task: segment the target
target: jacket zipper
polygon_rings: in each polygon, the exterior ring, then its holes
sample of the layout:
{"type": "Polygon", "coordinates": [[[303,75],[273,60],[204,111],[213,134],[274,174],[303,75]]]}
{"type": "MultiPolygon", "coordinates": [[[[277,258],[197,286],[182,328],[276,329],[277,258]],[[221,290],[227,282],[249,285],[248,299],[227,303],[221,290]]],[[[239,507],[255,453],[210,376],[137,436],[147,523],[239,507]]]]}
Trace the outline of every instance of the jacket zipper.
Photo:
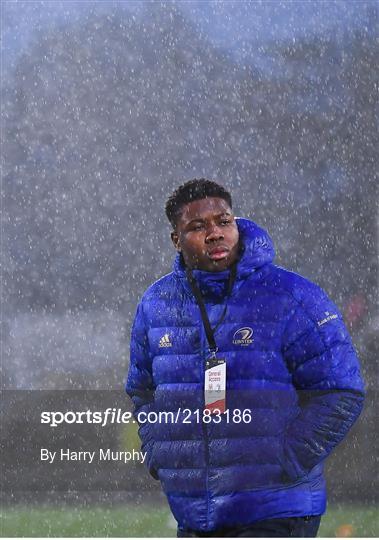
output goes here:
{"type": "MultiPolygon", "coordinates": [[[[203,422],[203,413],[205,406],[205,375],[206,365],[207,353],[204,353],[202,358],[203,362],[203,380],[202,384],[203,392],[203,411],[201,411],[202,432],[204,437],[205,447],[206,480],[206,526],[208,530],[209,524],[210,503],[209,484],[209,442],[207,424],[203,422]]],[[[207,350],[207,342],[202,324],[201,323],[202,348],[203,352],[207,350]]]]}

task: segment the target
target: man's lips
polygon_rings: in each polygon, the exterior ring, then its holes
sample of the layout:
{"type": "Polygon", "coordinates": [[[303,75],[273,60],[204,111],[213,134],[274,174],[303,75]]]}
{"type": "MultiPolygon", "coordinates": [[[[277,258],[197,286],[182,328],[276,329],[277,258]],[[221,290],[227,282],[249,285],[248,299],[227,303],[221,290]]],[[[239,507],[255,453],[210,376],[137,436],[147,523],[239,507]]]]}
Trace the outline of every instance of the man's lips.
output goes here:
{"type": "Polygon", "coordinates": [[[229,249],[223,246],[221,246],[208,251],[207,254],[209,258],[216,261],[224,258],[228,255],[229,251],[229,249]]]}

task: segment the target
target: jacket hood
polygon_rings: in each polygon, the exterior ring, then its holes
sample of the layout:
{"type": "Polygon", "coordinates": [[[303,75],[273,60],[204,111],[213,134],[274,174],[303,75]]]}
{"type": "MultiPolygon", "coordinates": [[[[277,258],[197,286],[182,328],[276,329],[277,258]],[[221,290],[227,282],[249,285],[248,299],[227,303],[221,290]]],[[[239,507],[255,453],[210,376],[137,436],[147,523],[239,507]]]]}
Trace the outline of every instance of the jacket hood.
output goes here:
{"type": "Polygon", "coordinates": [[[242,248],[242,252],[237,267],[237,275],[244,277],[248,274],[266,264],[272,262],[275,256],[275,251],[273,242],[267,231],[250,220],[242,218],[236,218],[238,228],[240,236],[240,241],[242,248]]]}
{"type": "MultiPolygon", "coordinates": [[[[240,244],[241,248],[240,255],[237,265],[236,281],[246,278],[250,274],[256,272],[260,267],[272,262],[275,256],[275,252],[272,240],[266,230],[265,230],[252,221],[244,218],[235,218],[239,232],[240,244]]],[[[196,269],[192,272],[198,283],[201,291],[207,300],[210,295],[214,301],[218,297],[223,298],[226,294],[230,271],[229,269],[221,272],[210,272],[196,269]]],[[[182,280],[187,291],[191,291],[190,287],[187,281],[184,262],[181,254],[177,253],[174,263],[173,270],[175,275],[182,280]]]]}

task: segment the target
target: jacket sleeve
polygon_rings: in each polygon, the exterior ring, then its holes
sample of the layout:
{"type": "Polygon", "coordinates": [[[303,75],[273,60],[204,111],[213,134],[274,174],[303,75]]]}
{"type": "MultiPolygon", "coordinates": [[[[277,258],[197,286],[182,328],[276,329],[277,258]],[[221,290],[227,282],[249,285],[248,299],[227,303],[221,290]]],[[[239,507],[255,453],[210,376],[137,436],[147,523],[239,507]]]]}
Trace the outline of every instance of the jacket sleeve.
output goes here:
{"type": "Polygon", "coordinates": [[[364,385],[360,374],[359,361],[341,315],[336,307],[318,286],[310,284],[302,298],[297,300],[292,310],[284,334],[283,353],[292,376],[293,383],[299,394],[300,412],[287,428],[283,438],[283,466],[291,481],[306,475],[317,465],[321,463],[344,438],[362,410],[364,398],[364,385]]]}
{"type": "MultiPolygon", "coordinates": [[[[143,312],[143,305],[141,301],[138,307],[132,328],[130,348],[130,363],[126,386],[126,392],[132,399],[134,406],[134,416],[139,425],[139,435],[142,443],[141,450],[147,453],[146,460],[150,474],[156,479],[158,479],[157,471],[154,468],[152,463],[154,442],[153,429],[153,424],[146,422],[140,422],[138,416],[141,412],[147,414],[154,409],[154,393],[155,389],[152,374],[152,364],[143,312]]],[[[147,417],[143,413],[142,417],[147,417]]]]}

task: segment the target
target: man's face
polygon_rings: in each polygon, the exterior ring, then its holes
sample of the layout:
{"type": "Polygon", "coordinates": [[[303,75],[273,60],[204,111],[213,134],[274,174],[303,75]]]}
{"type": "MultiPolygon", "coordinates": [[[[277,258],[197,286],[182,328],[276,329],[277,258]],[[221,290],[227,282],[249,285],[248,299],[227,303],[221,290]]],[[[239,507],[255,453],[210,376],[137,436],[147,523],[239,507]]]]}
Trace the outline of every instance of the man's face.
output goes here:
{"type": "Polygon", "coordinates": [[[213,272],[223,271],[229,267],[237,260],[239,245],[239,232],[231,209],[225,200],[217,197],[210,197],[188,203],[183,207],[175,229],[171,237],[177,251],[181,252],[187,267],[213,272]]]}

